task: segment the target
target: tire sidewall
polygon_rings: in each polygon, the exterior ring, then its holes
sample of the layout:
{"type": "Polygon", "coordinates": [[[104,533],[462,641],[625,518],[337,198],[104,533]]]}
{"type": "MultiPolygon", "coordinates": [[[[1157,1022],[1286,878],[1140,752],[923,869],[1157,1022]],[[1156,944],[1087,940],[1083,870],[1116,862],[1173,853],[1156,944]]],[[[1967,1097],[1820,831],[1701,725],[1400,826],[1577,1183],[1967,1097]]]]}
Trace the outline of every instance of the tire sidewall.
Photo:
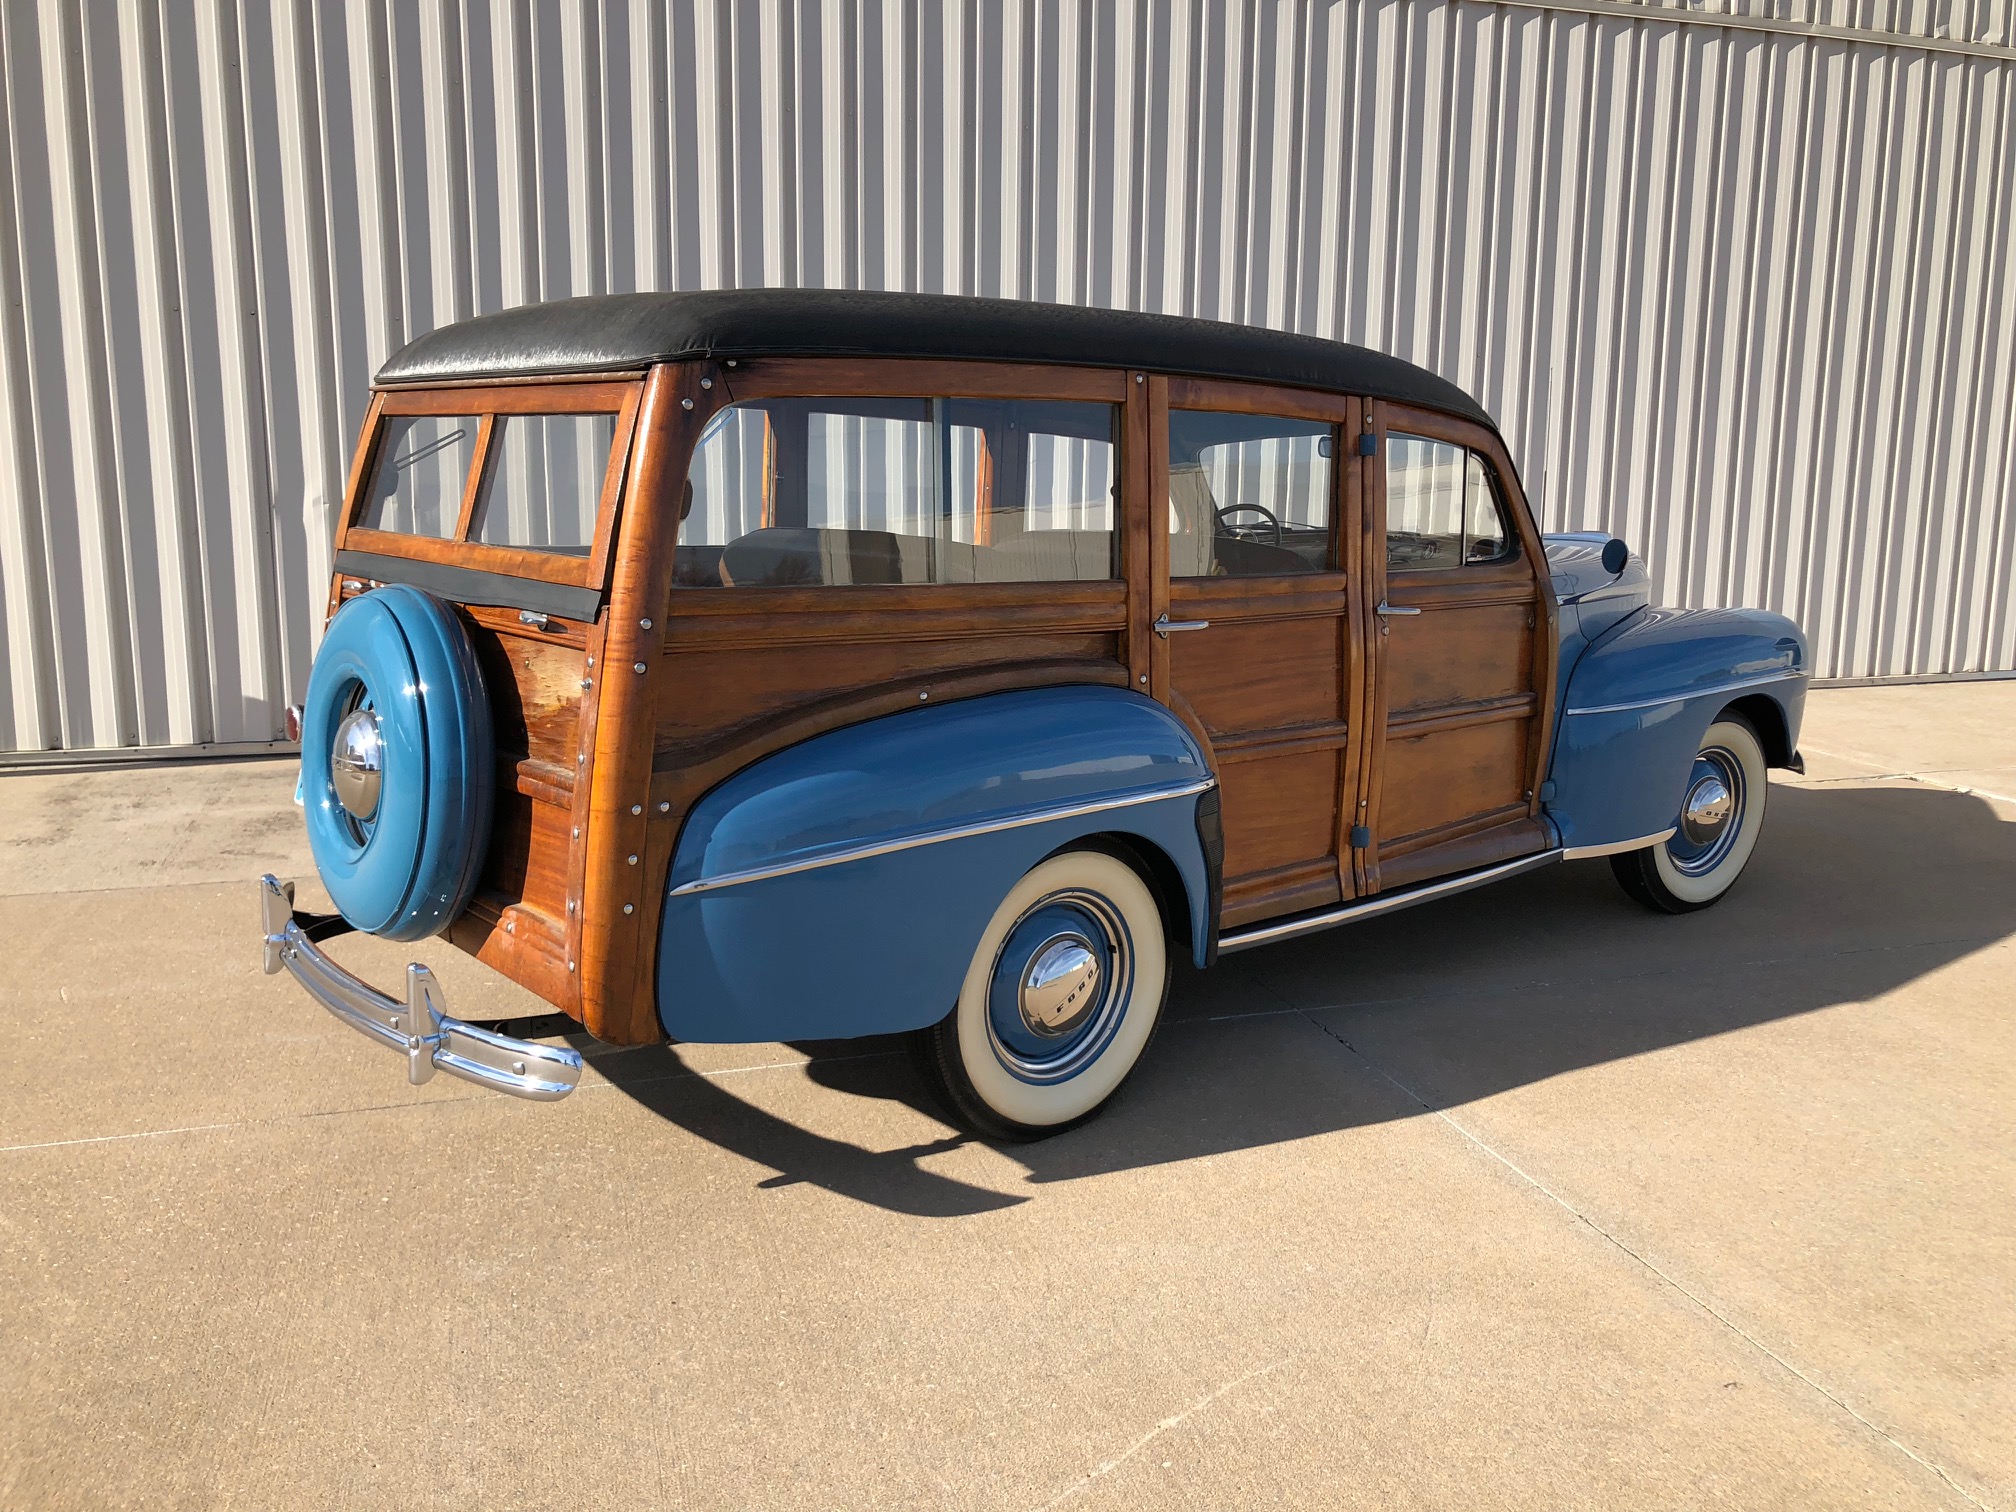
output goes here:
{"type": "Polygon", "coordinates": [[[1673,863],[1667,842],[1651,847],[1652,868],[1659,884],[1675,901],[1698,908],[1719,899],[1738,879],[1755,848],[1765,815],[1768,789],[1768,763],[1757,735],[1745,721],[1725,716],[1710,726],[1697,748],[1702,752],[1718,746],[1730,752],[1742,767],[1745,789],[1738,817],[1739,828],[1730,848],[1710,871],[1689,875],[1673,863]]]}
{"type": "Polygon", "coordinates": [[[302,710],[302,798],[311,851],[325,886],[344,918],[361,931],[408,942],[435,934],[466,907],[487,850],[494,791],[494,737],[481,673],[461,625],[446,604],[406,585],[388,585],[347,601],[332,619],[310,675],[302,710]],[[361,840],[337,801],[330,768],[334,732],[360,688],[369,692],[379,723],[383,760],[378,809],[361,840]]]}
{"type": "Polygon", "coordinates": [[[1156,897],[1132,866],[1105,852],[1078,850],[1051,857],[1028,872],[1006,895],[978,942],[949,1025],[959,1069],[976,1099],[994,1118],[1030,1131],[1051,1132],[1088,1117],[1115,1093],[1137,1064],[1158,1023],[1169,980],[1165,930],[1156,897]],[[1010,1072],[995,1053],[988,1023],[989,997],[999,954],[1014,924],[1043,899],[1068,887],[1096,892],[1117,910],[1130,934],[1135,959],[1128,1000],[1121,1021],[1099,1055],[1065,1081],[1031,1084],[1010,1072]]]}

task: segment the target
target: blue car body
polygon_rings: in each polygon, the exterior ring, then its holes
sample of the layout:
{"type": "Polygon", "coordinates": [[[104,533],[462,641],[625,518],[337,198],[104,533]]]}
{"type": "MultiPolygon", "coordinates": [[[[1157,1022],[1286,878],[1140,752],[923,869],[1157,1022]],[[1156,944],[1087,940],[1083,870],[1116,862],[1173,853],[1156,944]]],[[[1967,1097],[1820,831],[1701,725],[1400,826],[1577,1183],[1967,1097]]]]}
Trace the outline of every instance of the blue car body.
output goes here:
{"type": "MultiPolygon", "coordinates": [[[[697,1042],[835,1038],[918,1029],[943,1017],[1005,884],[1050,854],[1095,839],[1124,847],[1164,876],[1180,903],[1173,931],[1201,967],[1214,957],[1218,853],[1217,796],[1209,758],[1187,728],[1161,704],[1120,688],[1067,686],[996,694],[904,712],[826,733],[751,764],[705,796],[683,828],[670,869],[658,950],[657,1008],[670,1037],[697,1042]]],[[[1645,566],[1634,556],[1620,574],[1600,567],[1601,537],[1549,537],[1562,636],[1556,731],[1545,813],[1564,854],[1598,854],[1670,832],[1688,771],[1707,727],[1732,704],[1751,718],[1776,762],[1793,760],[1805,688],[1806,642],[1793,622],[1763,611],[1649,609],[1645,566]]]]}
{"type": "Polygon", "coordinates": [[[821,735],[748,766],[701,800],[682,832],[668,880],[659,953],[658,1006],[668,1035],[703,1042],[845,1037],[921,1028],[945,1016],[1004,884],[1058,850],[1102,838],[1174,879],[1183,900],[1171,937],[1189,937],[1197,964],[1204,965],[1212,936],[1217,811],[1214,775],[1195,737],[1162,705],[1121,688],[1069,686],[999,694],[891,715],[821,735]]]}
{"type": "Polygon", "coordinates": [[[1806,639],[1795,623],[1778,614],[1748,609],[1691,610],[1649,607],[1649,576],[1635,555],[1618,575],[1606,572],[1599,562],[1604,536],[1570,535],[1545,538],[1560,614],[1556,728],[1544,810],[1560,845],[1570,853],[1592,854],[1645,842],[1673,828],[1684,783],[1706,730],[1724,710],[1733,709],[1752,723],[1774,765],[1795,760],[1809,665],[1806,639]]]}

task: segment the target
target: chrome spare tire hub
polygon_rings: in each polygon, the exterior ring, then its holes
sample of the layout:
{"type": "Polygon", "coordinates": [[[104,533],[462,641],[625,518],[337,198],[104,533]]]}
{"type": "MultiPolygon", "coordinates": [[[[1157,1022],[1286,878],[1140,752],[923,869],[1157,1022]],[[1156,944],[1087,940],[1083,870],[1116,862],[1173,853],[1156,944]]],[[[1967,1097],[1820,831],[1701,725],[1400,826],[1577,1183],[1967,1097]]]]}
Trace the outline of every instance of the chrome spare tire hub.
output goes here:
{"type": "Polygon", "coordinates": [[[330,780],[338,801],[347,814],[360,821],[370,821],[378,810],[382,782],[383,744],[379,719],[374,710],[360,707],[347,715],[337,726],[332,746],[330,780]]]}

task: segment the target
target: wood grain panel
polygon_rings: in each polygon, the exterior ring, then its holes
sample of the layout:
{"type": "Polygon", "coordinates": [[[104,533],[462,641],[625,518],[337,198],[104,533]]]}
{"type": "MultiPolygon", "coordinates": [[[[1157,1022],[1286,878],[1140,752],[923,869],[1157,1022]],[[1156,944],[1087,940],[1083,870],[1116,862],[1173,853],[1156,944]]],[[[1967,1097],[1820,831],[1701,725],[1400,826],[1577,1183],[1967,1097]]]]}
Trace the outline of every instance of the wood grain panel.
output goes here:
{"type": "Polygon", "coordinates": [[[1381,855],[1380,868],[1385,888],[1398,888],[1490,865],[1544,849],[1549,840],[1543,822],[1524,813],[1524,804],[1509,814],[1494,816],[1482,827],[1446,838],[1439,832],[1430,833],[1417,848],[1391,856],[1381,855]]]}
{"type": "Polygon", "coordinates": [[[1266,760],[1226,764],[1220,772],[1222,810],[1226,848],[1224,867],[1228,897],[1238,882],[1250,876],[1305,862],[1327,861],[1335,877],[1335,863],[1331,850],[1339,792],[1339,752],[1333,749],[1304,752],[1266,760]]]}
{"type": "Polygon", "coordinates": [[[1339,717],[1341,658],[1339,624],[1333,614],[1310,618],[1271,620],[1259,623],[1213,620],[1209,630],[1171,635],[1171,677],[1213,735],[1333,721],[1339,717]]]}
{"type": "Polygon", "coordinates": [[[902,680],[969,671],[995,664],[1052,661],[1110,661],[1124,666],[1118,630],[1106,633],[1014,634],[894,641],[793,644],[788,652],[759,645],[741,649],[686,652],[677,648],[662,663],[670,694],[661,706],[656,738],[660,750],[717,737],[724,731],[813,700],[902,680]]]}
{"type": "Polygon", "coordinates": [[[1341,900],[1340,880],[1334,857],[1325,856],[1312,861],[1296,863],[1268,872],[1250,874],[1227,883],[1221,911],[1221,925],[1232,927],[1316,908],[1341,900]]]}
{"type": "Polygon", "coordinates": [[[585,667],[583,649],[563,642],[505,634],[479,624],[469,630],[489,693],[498,752],[547,764],[570,774],[568,784],[571,789],[585,667]]]}
{"type": "Polygon", "coordinates": [[[1493,720],[1410,738],[1397,731],[1388,732],[1376,830],[1383,858],[1388,846],[1401,844],[1407,837],[1449,822],[1453,815],[1465,816],[1512,808],[1525,809],[1525,758],[1531,720],[1493,720]],[[1452,804],[1451,794],[1460,795],[1460,802],[1452,804]]]}
{"type": "Polygon", "coordinates": [[[1441,608],[1413,617],[1395,617],[1389,621],[1387,699],[1389,718],[1442,705],[1525,694],[1533,690],[1533,645],[1528,604],[1502,604],[1479,608],[1441,608]]]}

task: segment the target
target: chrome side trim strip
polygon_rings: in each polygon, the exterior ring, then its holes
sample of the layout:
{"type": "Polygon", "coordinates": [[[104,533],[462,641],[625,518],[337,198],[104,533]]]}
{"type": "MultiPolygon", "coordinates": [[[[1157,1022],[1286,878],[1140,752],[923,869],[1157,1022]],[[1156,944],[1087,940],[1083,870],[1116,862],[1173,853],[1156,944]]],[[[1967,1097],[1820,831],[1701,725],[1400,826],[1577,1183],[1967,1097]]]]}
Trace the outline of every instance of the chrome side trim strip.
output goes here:
{"type": "Polygon", "coordinates": [[[1553,849],[1387,895],[1381,895],[1318,914],[1265,923],[1220,935],[1219,954],[1285,940],[1389,913],[1469,890],[1562,861],[1565,852],[1553,849]]]}
{"type": "Polygon", "coordinates": [[[355,977],[324,954],[293,918],[293,883],[282,884],[269,873],[260,881],[265,973],[271,975],[285,969],[332,1014],[380,1044],[405,1056],[410,1083],[423,1084],[439,1069],[476,1084],[527,1099],[552,1102],[568,1095],[582,1078],[583,1058],[578,1051],[513,1038],[446,1015],[440,988],[430,969],[417,963],[407,966],[407,998],[404,1004],[355,977]]]}
{"type": "Polygon", "coordinates": [[[1656,707],[1743,688],[1764,686],[1783,681],[1808,678],[1806,671],[1789,671],[1691,689],[1676,694],[1640,700],[1564,709],[1564,717],[1609,713],[1656,707]]]}
{"type": "Polygon", "coordinates": [[[1563,850],[1562,859],[1568,861],[1597,858],[1641,849],[1669,840],[1677,831],[1677,826],[1671,826],[1658,833],[1625,841],[1586,846],[1571,846],[1563,850]]]}
{"type": "Polygon", "coordinates": [[[935,844],[1053,821],[1199,794],[1216,786],[1216,778],[1208,777],[1201,780],[1091,801],[1061,805],[894,840],[851,846],[792,861],[699,878],[671,889],[669,896],[676,897],[803,872],[935,844]]]}

